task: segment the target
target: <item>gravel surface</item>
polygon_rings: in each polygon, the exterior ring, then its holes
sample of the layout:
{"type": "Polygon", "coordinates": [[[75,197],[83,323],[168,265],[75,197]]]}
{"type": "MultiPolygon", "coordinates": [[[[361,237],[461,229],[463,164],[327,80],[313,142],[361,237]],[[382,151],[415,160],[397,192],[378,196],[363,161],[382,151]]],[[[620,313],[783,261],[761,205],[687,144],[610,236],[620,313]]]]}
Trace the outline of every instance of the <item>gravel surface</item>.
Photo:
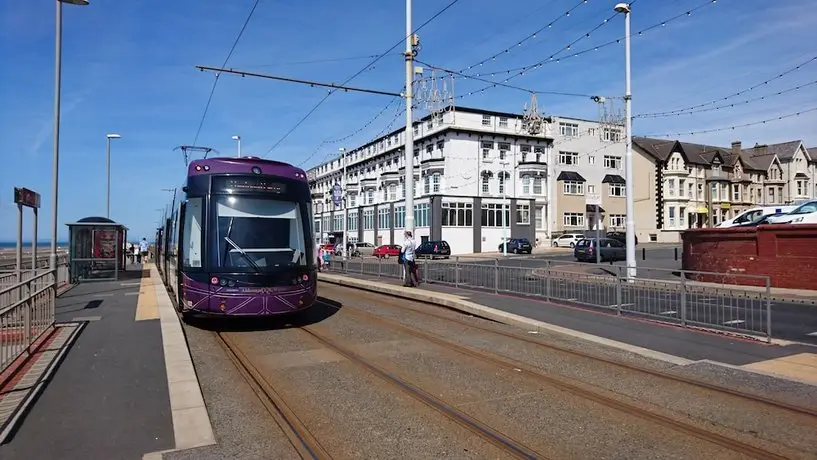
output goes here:
{"type": "MultiPolygon", "coordinates": [[[[817,433],[813,428],[814,418],[776,409],[760,404],[679,383],[630,371],[516,340],[503,338],[465,326],[427,317],[401,308],[407,302],[356,290],[322,284],[322,295],[342,303],[367,310],[414,328],[438,335],[461,344],[509,357],[550,374],[557,374],[615,392],[626,400],[637,400],[656,408],[670,408],[676,415],[683,414],[720,433],[752,442],[755,437],[767,445],[781,443],[817,456],[817,433]]],[[[793,384],[775,386],[770,378],[719,367],[719,372],[706,380],[769,397],[778,397],[778,391],[793,396],[806,385],[793,384]]],[[[609,349],[552,333],[536,334],[537,339],[598,354],[618,355],[617,359],[664,370],[674,366],[617,350],[609,349]]],[[[806,406],[815,401],[813,386],[809,392],[800,392],[799,405],[806,406]]],[[[459,314],[420,304],[411,304],[413,308],[433,310],[435,313],[455,317],[459,314]]],[[[498,329],[512,330],[505,326],[473,318],[483,326],[490,324],[498,329]]],[[[684,369],[681,373],[691,375],[707,372],[694,369],[684,369]]],[[[411,372],[423,372],[419,368],[411,372]]]]}
{"type": "Polygon", "coordinates": [[[295,459],[300,458],[274,420],[259,402],[258,398],[217,342],[214,333],[185,325],[184,327],[191,353],[215,435],[217,441],[217,445],[163,454],[163,460],[286,459],[295,459]]]}
{"type": "MultiPolygon", "coordinates": [[[[230,336],[268,379],[323,447],[336,458],[392,459],[483,458],[503,458],[502,451],[399,390],[387,385],[384,381],[333,352],[329,351],[303,331],[293,329],[288,330],[235,333],[230,336]]],[[[335,315],[324,323],[335,324],[339,315],[335,315]]]]}
{"type": "Polygon", "coordinates": [[[370,345],[364,356],[476,418],[549,458],[625,458],[629,459],[652,458],[740,458],[729,451],[708,443],[696,443],[688,436],[617,411],[554,387],[530,379],[526,373],[511,369],[504,369],[397,331],[368,322],[356,316],[346,315],[343,310],[330,321],[314,328],[321,333],[334,337],[345,346],[352,343],[375,343],[382,338],[388,338],[391,344],[399,340],[415,343],[407,350],[397,355],[387,346],[385,354],[370,345]]]}

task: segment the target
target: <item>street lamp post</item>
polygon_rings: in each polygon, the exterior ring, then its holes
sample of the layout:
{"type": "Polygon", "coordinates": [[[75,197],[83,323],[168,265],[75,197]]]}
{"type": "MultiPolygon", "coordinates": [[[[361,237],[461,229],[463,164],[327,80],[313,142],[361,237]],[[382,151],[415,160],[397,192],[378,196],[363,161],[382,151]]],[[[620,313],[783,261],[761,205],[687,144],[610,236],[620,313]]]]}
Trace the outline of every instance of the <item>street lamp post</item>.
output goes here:
{"type": "Polygon", "coordinates": [[[342,170],[341,186],[342,192],[342,198],[341,203],[343,207],[343,226],[342,224],[343,231],[342,250],[343,260],[345,261],[347,257],[348,245],[348,198],[346,182],[347,174],[347,166],[345,148],[341,147],[339,150],[341,158],[342,170]]]}
{"type": "Polygon", "coordinates": [[[626,202],[626,255],[627,277],[633,279],[636,275],[635,234],[634,209],[634,179],[632,157],[632,143],[631,88],[630,18],[631,10],[630,3],[620,3],[615,6],[615,11],[625,15],[625,136],[625,172],[626,182],[625,186],[626,202]]]}
{"type": "Polygon", "coordinates": [[[508,182],[507,171],[506,171],[508,162],[504,160],[501,162],[502,166],[502,173],[503,199],[503,256],[507,256],[509,234],[511,213],[508,198],[508,182]]]}
{"type": "Polygon", "coordinates": [[[237,135],[233,135],[235,136],[232,136],[232,139],[237,141],[237,155],[240,159],[241,157],[241,137],[237,135]]]}
{"type": "Polygon", "coordinates": [[[58,200],[59,196],[58,192],[59,178],[59,139],[60,115],[61,71],[62,25],[62,3],[67,3],[77,5],[88,5],[88,0],[56,0],[55,43],[55,85],[54,108],[54,131],[52,165],[52,201],[53,203],[52,214],[51,244],[49,262],[49,269],[56,270],[57,252],[58,224],[58,200]]]}
{"type": "Polygon", "coordinates": [[[112,139],[118,139],[122,137],[118,134],[106,134],[106,153],[107,175],[106,208],[106,217],[110,220],[110,196],[111,174],[111,168],[110,147],[112,139]]]}
{"type": "Polygon", "coordinates": [[[405,90],[404,95],[406,107],[405,144],[404,150],[405,172],[405,217],[404,227],[406,231],[414,232],[414,161],[413,152],[414,148],[412,104],[413,104],[414,50],[415,36],[412,29],[412,0],[406,0],[406,46],[404,54],[405,62],[405,90]]]}

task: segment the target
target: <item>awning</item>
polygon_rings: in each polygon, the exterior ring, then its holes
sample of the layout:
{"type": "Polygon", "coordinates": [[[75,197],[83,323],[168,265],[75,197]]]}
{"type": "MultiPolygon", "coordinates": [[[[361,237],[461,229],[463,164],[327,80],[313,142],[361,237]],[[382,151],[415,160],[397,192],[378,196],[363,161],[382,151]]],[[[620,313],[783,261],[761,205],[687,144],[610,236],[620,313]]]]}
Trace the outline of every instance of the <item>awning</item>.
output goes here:
{"type": "MultiPolygon", "coordinates": [[[[595,213],[596,211],[596,205],[587,204],[586,207],[586,212],[589,213],[595,213]]],[[[601,213],[605,213],[604,207],[598,206],[598,212],[601,213]]]]}
{"type": "Polygon", "coordinates": [[[608,174],[603,177],[602,183],[619,184],[625,184],[626,182],[624,178],[622,176],[618,175],[610,174],[608,174]]]}
{"type": "Polygon", "coordinates": [[[700,207],[695,211],[699,214],[709,214],[709,212],[707,208],[705,207],[700,207]]]}
{"type": "Polygon", "coordinates": [[[801,172],[799,172],[795,174],[795,178],[798,179],[807,179],[808,177],[805,173],[801,172]]]}
{"type": "Polygon", "coordinates": [[[557,181],[565,181],[582,182],[586,182],[586,179],[582,177],[579,173],[570,171],[562,171],[557,178],[557,181]]]}

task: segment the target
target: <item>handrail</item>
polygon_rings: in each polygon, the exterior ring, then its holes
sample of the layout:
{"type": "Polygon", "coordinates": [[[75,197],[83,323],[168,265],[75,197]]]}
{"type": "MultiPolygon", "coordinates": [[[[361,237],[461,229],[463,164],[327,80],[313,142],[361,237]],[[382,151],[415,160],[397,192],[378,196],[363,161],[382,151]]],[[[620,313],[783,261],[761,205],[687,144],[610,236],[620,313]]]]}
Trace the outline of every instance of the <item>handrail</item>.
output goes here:
{"type": "MultiPolygon", "coordinates": [[[[51,280],[47,286],[29,294],[26,298],[20,300],[13,304],[6,307],[0,308],[0,316],[4,315],[15,308],[20,306],[30,301],[30,298],[35,297],[49,290],[54,288],[56,284],[56,280],[51,280]]],[[[24,282],[20,284],[28,283],[29,282],[24,282]]]]}
{"type": "MultiPolygon", "coordinates": [[[[19,282],[15,284],[4,289],[0,290],[0,295],[6,294],[15,289],[17,289],[25,285],[35,281],[41,278],[51,274],[55,274],[57,270],[55,269],[43,269],[48,271],[40,273],[33,277],[27,280],[19,282]]],[[[56,280],[53,281],[56,282],[56,280]]]]}

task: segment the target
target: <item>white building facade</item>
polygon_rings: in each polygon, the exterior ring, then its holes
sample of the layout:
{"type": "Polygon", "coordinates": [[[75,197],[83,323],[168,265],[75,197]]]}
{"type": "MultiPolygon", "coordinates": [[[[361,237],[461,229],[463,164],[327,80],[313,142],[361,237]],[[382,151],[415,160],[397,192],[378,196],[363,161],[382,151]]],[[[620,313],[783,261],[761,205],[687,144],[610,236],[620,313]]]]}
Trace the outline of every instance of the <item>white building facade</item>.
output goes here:
{"type": "MultiPolygon", "coordinates": [[[[622,129],[601,128],[597,122],[567,118],[547,118],[537,135],[526,133],[522,115],[456,107],[438,115],[425,117],[414,124],[415,236],[418,241],[447,240],[454,254],[496,251],[505,236],[549,244],[550,238],[563,232],[594,229],[597,221],[604,229],[624,229],[625,213],[622,129]],[[596,193],[601,200],[600,215],[596,219],[595,208],[586,204],[587,196],[596,193]]],[[[381,244],[402,244],[402,232],[405,223],[404,132],[399,129],[360,147],[344,151],[340,157],[310,169],[308,175],[312,189],[316,237],[317,242],[342,242],[344,205],[348,208],[348,241],[381,244]],[[344,162],[346,166],[346,191],[343,202],[337,207],[332,202],[332,187],[340,183],[344,162]]]]}

